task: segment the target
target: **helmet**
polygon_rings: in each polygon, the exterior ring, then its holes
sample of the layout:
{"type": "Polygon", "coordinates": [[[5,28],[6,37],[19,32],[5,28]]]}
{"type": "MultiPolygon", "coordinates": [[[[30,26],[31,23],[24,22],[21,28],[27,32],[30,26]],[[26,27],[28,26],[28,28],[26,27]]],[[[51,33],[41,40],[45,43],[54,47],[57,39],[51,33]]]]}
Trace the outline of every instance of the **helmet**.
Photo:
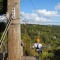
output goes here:
{"type": "Polygon", "coordinates": [[[38,37],[36,41],[38,44],[40,41],[40,39],[38,37]]]}

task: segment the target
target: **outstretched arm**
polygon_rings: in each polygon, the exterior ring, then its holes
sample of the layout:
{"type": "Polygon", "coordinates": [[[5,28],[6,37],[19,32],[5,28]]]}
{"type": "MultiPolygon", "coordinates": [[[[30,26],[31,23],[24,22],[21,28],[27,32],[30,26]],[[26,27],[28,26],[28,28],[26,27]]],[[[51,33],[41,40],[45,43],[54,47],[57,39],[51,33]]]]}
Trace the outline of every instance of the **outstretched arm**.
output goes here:
{"type": "Polygon", "coordinates": [[[46,48],[46,46],[42,46],[42,48],[46,48]]]}

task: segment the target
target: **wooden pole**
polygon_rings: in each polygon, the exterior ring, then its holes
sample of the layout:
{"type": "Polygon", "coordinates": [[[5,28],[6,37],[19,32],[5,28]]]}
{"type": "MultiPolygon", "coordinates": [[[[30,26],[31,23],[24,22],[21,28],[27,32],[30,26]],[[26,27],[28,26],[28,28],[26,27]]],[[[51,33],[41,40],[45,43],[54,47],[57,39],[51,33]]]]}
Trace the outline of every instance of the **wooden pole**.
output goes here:
{"type": "Polygon", "coordinates": [[[19,16],[20,18],[19,5],[20,1],[18,0],[8,0],[8,13],[11,14],[13,8],[15,8],[15,13],[14,11],[15,17],[15,19],[12,19],[12,22],[9,28],[8,33],[8,60],[21,60],[21,55],[20,52],[21,54],[20,48],[21,50],[21,34],[20,29],[21,31],[20,26],[20,21],[19,16]]]}

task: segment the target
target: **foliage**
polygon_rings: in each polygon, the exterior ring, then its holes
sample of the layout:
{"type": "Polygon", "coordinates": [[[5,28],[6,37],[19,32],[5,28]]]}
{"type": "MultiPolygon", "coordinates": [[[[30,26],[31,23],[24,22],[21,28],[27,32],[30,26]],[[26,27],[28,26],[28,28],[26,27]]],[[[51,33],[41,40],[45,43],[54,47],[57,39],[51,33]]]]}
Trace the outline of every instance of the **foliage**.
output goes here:
{"type": "Polygon", "coordinates": [[[26,41],[25,42],[27,41],[26,46],[27,48],[26,48],[29,53],[28,55],[31,55],[31,56],[37,56],[37,54],[34,49],[30,49],[29,47],[32,46],[35,43],[35,41],[38,36],[39,35],[41,39],[40,39],[40,41],[44,46],[48,47],[46,49],[43,49],[43,53],[40,56],[41,57],[41,60],[59,60],[59,55],[57,55],[57,57],[55,57],[56,56],[56,52],[55,52],[57,48],[57,53],[59,50],[58,50],[58,46],[60,48],[60,26],[55,26],[55,25],[50,26],[50,25],[35,25],[35,24],[27,24],[25,29],[25,27],[23,24],[21,26],[22,31],[21,32],[22,33],[22,38],[24,40],[24,36],[26,38],[26,41]],[[24,32],[25,30],[26,29],[26,33],[24,32]],[[26,36],[26,35],[28,35],[26,36]],[[27,38],[29,38],[27,39],[27,38]],[[30,39],[28,40],[28,39],[30,39]],[[32,53],[34,53],[32,54],[32,53]],[[50,52],[49,52],[50,51],[50,52]]]}
{"type": "Polygon", "coordinates": [[[6,23],[4,22],[0,22],[0,33],[4,31],[6,26],[6,23]]]}
{"type": "MultiPolygon", "coordinates": [[[[24,44],[26,45],[24,46],[24,54],[26,54],[27,56],[38,56],[38,53],[35,51],[35,49],[30,48],[35,42],[37,37],[40,36],[40,43],[42,43],[43,46],[46,46],[46,48],[44,48],[42,54],[40,54],[40,58],[41,60],[60,60],[60,57],[59,56],[60,56],[60,26],[55,26],[55,25],[50,26],[50,25],[35,25],[35,24],[26,24],[26,28],[24,24],[21,24],[21,38],[23,40],[24,44]]],[[[1,30],[1,32],[0,32],[0,37],[1,37],[2,33],[4,31],[4,29],[1,30]]],[[[7,43],[7,37],[6,37],[6,41],[5,42],[7,43]]],[[[2,28],[5,28],[4,26],[2,28]]],[[[1,25],[0,25],[1,26],[1,25]]],[[[1,27],[0,27],[1,28],[1,27]]]]}
{"type": "Polygon", "coordinates": [[[7,10],[7,0],[0,0],[0,16],[2,14],[6,14],[7,10]]]}

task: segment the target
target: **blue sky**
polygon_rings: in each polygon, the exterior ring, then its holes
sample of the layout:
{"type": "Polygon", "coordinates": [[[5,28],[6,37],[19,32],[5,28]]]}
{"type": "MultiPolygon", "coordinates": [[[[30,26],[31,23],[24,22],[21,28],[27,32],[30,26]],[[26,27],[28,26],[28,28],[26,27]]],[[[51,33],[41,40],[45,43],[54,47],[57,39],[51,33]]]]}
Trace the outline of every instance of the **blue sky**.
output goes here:
{"type": "Polygon", "coordinates": [[[22,16],[21,16],[21,23],[23,23],[23,21],[22,20],[24,20],[24,21],[28,21],[28,23],[31,23],[31,24],[43,24],[43,25],[46,25],[46,24],[60,25],[59,21],[60,22],[60,0],[21,0],[21,2],[20,2],[20,13],[22,16]],[[23,17],[22,17],[23,16],[23,17]]]}

